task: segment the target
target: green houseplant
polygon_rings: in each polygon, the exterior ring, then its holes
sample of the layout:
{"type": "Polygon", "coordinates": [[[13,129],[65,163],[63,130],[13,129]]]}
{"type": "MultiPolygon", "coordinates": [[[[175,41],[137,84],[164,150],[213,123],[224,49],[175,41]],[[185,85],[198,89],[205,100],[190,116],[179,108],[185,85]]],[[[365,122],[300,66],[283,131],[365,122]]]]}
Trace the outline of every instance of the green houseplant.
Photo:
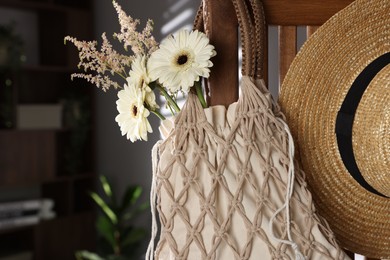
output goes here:
{"type": "Polygon", "coordinates": [[[147,231],[143,228],[133,226],[133,219],[149,208],[149,202],[139,203],[139,199],[142,193],[142,187],[138,185],[132,185],[128,187],[120,201],[117,200],[114,194],[112,186],[105,176],[100,176],[100,183],[104,194],[104,198],[95,192],[90,192],[90,196],[99,208],[102,213],[97,219],[96,226],[98,233],[100,237],[98,247],[98,252],[81,251],[77,251],[75,255],[77,260],[123,260],[138,259],[140,255],[139,246],[142,241],[147,235],[147,231]]]}

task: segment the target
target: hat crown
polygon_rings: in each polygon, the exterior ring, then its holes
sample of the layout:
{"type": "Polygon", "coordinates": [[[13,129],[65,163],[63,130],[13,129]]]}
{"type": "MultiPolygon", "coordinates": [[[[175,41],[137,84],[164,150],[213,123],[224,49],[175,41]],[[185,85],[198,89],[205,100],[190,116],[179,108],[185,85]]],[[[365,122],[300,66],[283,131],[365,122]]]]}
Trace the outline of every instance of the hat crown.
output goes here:
{"type": "Polygon", "coordinates": [[[352,140],[355,159],[358,167],[364,179],[378,192],[390,198],[390,156],[389,158],[390,149],[390,63],[380,71],[373,79],[368,86],[361,99],[355,115],[353,127],[352,140]]]}

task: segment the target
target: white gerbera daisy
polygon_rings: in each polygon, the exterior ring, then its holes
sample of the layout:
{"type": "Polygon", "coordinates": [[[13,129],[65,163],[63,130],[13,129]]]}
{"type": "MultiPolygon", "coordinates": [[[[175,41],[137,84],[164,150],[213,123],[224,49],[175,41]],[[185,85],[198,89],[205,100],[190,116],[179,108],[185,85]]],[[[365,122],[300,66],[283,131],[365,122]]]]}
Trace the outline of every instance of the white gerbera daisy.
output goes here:
{"type": "Polygon", "coordinates": [[[147,105],[149,109],[154,111],[158,109],[159,107],[159,106],[156,101],[156,97],[154,92],[153,91],[149,86],[145,86],[144,91],[145,89],[145,102],[147,105]]]}
{"type": "Polygon", "coordinates": [[[146,63],[146,57],[143,55],[137,55],[133,61],[132,60],[131,69],[129,75],[131,80],[134,84],[135,85],[141,88],[150,83],[150,78],[147,72],[146,63]]]}
{"type": "Polygon", "coordinates": [[[139,88],[143,88],[145,91],[145,100],[144,100],[147,105],[149,109],[154,110],[158,109],[159,107],[157,103],[156,102],[156,98],[154,93],[148,85],[149,85],[150,81],[151,81],[147,70],[146,63],[146,57],[143,55],[137,55],[135,59],[133,61],[131,65],[131,69],[129,73],[130,79],[132,83],[133,84],[137,87],[139,88]]]}
{"type": "Polygon", "coordinates": [[[152,81],[157,80],[171,93],[175,93],[180,90],[183,90],[186,94],[189,90],[200,77],[209,77],[210,69],[208,69],[214,65],[209,59],[217,54],[216,53],[213,46],[209,44],[209,40],[205,34],[196,30],[189,32],[185,30],[181,30],[176,37],[171,35],[162,41],[158,50],[152,53],[147,64],[150,78],[152,81]]]}
{"type": "Polygon", "coordinates": [[[150,113],[148,109],[146,109],[144,105],[145,95],[146,94],[144,89],[138,87],[132,83],[130,78],[127,79],[127,86],[125,83],[124,88],[118,92],[117,109],[120,114],[116,116],[115,120],[120,127],[121,132],[124,137],[125,134],[127,138],[132,142],[139,140],[143,140],[147,141],[147,133],[152,133],[152,129],[150,124],[147,118],[150,113]]]}

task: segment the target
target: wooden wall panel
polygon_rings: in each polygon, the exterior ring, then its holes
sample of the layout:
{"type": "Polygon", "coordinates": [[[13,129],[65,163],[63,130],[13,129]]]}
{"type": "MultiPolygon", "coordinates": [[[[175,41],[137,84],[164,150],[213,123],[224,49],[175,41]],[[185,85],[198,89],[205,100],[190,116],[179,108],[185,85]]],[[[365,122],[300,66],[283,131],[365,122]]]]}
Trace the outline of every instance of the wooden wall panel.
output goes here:
{"type": "Polygon", "coordinates": [[[307,26],[306,30],[307,34],[307,38],[308,38],[320,27],[318,26],[307,26]]]}
{"type": "Polygon", "coordinates": [[[297,26],[279,26],[279,81],[281,85],[286,74],[289,68],[291,63],[296,55],[297,49],[297,26]]]}

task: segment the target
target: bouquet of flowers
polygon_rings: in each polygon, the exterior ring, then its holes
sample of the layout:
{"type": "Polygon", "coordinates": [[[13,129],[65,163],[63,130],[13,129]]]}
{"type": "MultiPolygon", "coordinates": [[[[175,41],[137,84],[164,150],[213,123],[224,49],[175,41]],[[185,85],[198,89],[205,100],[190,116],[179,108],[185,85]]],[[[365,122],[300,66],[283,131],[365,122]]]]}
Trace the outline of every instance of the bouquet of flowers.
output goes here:
{"type": "Polygon", "coordinates": [[[205,34],[196,30],[192,31],[181,30],[175,36],[170,35],[159,44],[152,35],[153,29],[153,21],[149,19],[141,32],[136,29],[141,22],[126,14],[118,3],[113,0],[113,5],[117,13],[121,29],[119,33],[114,33],[113,37],[124,45],[124,53],[116,52],[105,33],[102,34],[101,50],[97,49],[98,45],[97,41],[82,41],[70,36],[65,37],[64,41],[72,42],[77,48],[79,52],[79,62],[78,67],[84,69],[84,73],[73,73],[72,78],[83,78],[105,91],[111,88],[118,90],[117,109],[119,113],[115,119],[119,126],[122,134],[132,142],[139,140],[147,140],[147,134],[153,132],[148,119],[151,112],[163,120],[164,116],[160,112],[160,108],[156,101],[155,91],[165,98],[167,106],[173,115],[181,111],[175,99],[180,92],[186,94],[193,88],[203,106],[207,106],[202,91],[201,78],[208,78],[213,64],[210,60],[216,53],[214,48],[205,34]],[[123,82],[117,82],[118,77],[123,82]]]}

